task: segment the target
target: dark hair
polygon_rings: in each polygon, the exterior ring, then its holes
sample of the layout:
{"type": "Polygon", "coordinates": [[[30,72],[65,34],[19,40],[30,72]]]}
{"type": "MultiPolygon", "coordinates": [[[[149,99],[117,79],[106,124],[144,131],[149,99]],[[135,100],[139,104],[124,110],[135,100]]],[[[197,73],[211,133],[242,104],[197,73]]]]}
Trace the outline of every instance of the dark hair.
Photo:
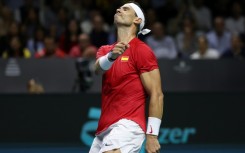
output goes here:
{"type": "MultiPolygon", "coordinates": [[[[142,8],[139,3],[131,0],[125,3],[125,4],[129,3],[133,3],[139,7],[143,13],[144,17],[145,15],[144,10],[142,8]]],[[[136,33],[137,35],[140,30],[140,23],[137,27],[136,33]]],[[[138,17],[136,13],[134,14],[138,17]]]]}

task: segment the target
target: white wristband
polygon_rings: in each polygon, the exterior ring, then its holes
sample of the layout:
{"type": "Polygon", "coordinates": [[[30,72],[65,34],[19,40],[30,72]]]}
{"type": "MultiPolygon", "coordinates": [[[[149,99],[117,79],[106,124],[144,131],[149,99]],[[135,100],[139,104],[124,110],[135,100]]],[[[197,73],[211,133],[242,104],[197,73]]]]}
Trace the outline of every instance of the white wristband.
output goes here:
{"type": "Polygon", "coordinates": [[[114,62],[112,61],[113,62],[109,61],[108,56],[109,53],[107,54],[106,55],[99,58],[99,63],[100,67],[104,70],[109,70],[114,62]]]}
{"type": "Polygon", "coordinates": [[[148,117],[148,124],[146,134],[149,134],[158,136],[161,123],[161,120],[155,117],[148,117]]]}

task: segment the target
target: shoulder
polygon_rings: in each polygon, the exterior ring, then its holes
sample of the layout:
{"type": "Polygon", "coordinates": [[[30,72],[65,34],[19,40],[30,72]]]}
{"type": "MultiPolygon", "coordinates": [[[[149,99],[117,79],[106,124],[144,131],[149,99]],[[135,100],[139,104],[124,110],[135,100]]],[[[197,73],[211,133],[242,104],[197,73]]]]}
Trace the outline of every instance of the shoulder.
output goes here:
{"type": "Polygon", "coordinates": [[[152,52],[152,50],[146,43],[142,41],[137,38],[136,39],[132,44],[133,45],[131,45],[136,52],[141,52],[139,53],[146,52],[152,52]]]}
{"type": "Polygon", "coordinates": [[[138,40],[131,43],[130,44],[130,49],[131,47],[130,51],[132,55],[135,60],[136,61],[140,61],[144,60],[146,61],[150,59],[152,60],[156,60],[156,59],[155,55],[153,51],[147,44],[140,40],[138,40]]]}

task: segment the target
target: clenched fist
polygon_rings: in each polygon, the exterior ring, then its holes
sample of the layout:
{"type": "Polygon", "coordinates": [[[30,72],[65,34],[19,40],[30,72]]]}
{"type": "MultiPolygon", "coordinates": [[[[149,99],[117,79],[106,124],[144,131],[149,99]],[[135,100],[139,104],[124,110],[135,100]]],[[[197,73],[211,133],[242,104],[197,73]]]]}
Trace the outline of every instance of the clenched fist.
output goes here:
{"type": "Polygon", "coordinates": [[[122,42],[118,42],[114,47],[112,50],[109,58],[115,60],[116,59],[125,52],[125,50],[129,48],[129,44],[126,44],[122,42]]]}

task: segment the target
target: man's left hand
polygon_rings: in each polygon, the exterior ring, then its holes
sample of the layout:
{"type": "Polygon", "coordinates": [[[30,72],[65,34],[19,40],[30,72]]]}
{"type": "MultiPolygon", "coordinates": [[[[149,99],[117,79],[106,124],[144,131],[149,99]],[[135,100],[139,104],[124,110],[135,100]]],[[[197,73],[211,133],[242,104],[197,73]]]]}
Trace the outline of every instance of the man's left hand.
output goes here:
{"type": "Polygon", "coordinates": [[[146,149],[147,153],[160,153],[160,146],[157,136],[153,135],[151,135],[147,134],[146,137],[146,149]]]}

